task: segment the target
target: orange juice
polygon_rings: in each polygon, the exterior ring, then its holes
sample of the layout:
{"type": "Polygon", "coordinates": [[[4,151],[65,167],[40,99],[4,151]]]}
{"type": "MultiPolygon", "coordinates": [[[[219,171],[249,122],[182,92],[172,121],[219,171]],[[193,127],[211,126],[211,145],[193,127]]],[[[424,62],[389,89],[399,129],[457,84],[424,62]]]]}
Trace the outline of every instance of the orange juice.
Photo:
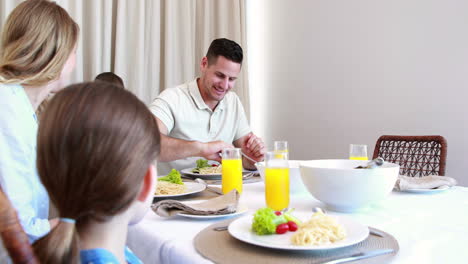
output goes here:
{"type": "Polygon", "coordinates": [[[353,160],[369,160],[367,159],[369,158],[365,157],[352,156],[348,159],[353,160]]]}
{"type": "Polygon", "coordinates": [[[265,170],[265,192],[266,202],[267,206],[274,210],[278,211],[284,209],[288,207],[290,198],[289,193],[289,168],[275,168],[277,167],[269,168],[267,167],[265,170]]]}
{"type": "Polygon", "coordinates": [[[289,155],[288,150],[276,150],[274,151],[275,155],[274,154],[275,159],[288,159],[288,153],[289,155]]]}
{"type": "Polygon", "coordinates": [[[225,194],[229,192],[234,189],[237,189],[238,193],[242,193],[242,163],[241,159],[226,159],[222,158],[222,192],[225,194]]]}

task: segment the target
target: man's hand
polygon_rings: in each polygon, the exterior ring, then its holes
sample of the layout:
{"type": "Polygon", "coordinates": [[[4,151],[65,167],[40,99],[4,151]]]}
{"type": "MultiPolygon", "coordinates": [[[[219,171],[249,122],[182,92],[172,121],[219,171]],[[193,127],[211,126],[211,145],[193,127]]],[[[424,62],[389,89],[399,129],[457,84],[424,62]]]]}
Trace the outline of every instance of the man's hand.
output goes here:
{"type": "Polygon", "coordinates": [[[220,154],[223,149],[228,148],[234,148],[234,146],[223,141],[211,141],[213,142],[202,143],[200,156],[201,156],[208,160],[214,160],[220,162],[221,162],[221,158],[220,154]]]}
{"type": "MultiPolygon", "coordinates": [[[[242,148],[242,152],[249,157],[257,161],[258,162],[263,161],[266,152],[265,145],[262,139],[258,137],[253,133],[249,133],[249,134],[241,138],[234,143],[235,146],[242,148]]],[[[253,162],[249,160],[244,158],[243,160],[244,168],[249,169],[254,169],[256,168],[253,162]]]]}

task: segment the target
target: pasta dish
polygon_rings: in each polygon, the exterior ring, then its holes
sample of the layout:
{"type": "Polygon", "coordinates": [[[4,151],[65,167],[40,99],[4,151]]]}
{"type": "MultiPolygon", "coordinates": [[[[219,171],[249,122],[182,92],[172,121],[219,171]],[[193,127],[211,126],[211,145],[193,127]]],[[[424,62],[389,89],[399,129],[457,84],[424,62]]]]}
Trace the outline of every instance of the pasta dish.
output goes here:
{"type": "Polygon", "coordinates": [[[170,195],[183,194],[186,190],[186,186],[183,184],[177,184],[169,182],[163,181],[158,181],[156,190],[155,195],[170,195]]]}
{"type": "Polygon", "coordinates": [[[330,244],[343,239],[346,237],[346,232],[343,226],[338,223],[333,217],[326,215],[322,212],[318,212],[313,214],[311,219],[300,226],[297,232],[292,236],[291,240],[294,245],[319,245],[330,244]]]}
{"type": "Polygon", "coordinates": [[[222,172],[222,165],[214,167],[209,167],[199,168],[199,174],[221,174],[222,172]]]}

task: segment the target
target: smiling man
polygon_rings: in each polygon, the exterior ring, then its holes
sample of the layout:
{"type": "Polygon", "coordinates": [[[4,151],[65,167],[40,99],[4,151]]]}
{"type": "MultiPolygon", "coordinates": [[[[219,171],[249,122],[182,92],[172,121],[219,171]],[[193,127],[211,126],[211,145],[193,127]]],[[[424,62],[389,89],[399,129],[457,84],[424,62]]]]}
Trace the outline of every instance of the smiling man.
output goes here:
{"type": "MultiPolygon", "coordinates": [[[[236,147],[242,148],[243,153],[260,162],[264,158],[265,148],[263,141],[253,134],[248,124],[244,109],[237,95],[231,91],[237,79],[241,69],[243,57],[242,48],[234,41],[222,38],[213,40],[205,57],[202,58],[200,65],[201,76],[190,82],[163,91],[150,105],[150,109],[155,116],[157,120],[161,135],[161,153],[159,157],[158,171],[160,175],[166,174],[173,168],[180,170],[186,168],[195,167],[195,161],[200,158],[220,161],[219,154],[223,148],[236,147]]],[[[243,163],[245,169],[255,169],[254,162],[244,158],[243,163]]]]}

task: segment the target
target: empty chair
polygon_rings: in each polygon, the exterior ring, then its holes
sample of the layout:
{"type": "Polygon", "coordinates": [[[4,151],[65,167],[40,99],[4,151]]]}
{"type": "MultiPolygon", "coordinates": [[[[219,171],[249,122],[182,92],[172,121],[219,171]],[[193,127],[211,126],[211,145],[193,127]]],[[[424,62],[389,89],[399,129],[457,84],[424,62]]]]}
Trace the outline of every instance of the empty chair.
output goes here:
{"type": "Polygon", "coordinates": [[[447,151],[447,143],[444,137],[438,135],[434,136],[412,136],[390,135],[383,135],[377,140],[373,155],[373,159],[381,156],[385,161],[395,163],[400,165],[400,174],[413,177],[418,176],[436,175],[443,176],[445,175],[445,170],[447,151]]]}

